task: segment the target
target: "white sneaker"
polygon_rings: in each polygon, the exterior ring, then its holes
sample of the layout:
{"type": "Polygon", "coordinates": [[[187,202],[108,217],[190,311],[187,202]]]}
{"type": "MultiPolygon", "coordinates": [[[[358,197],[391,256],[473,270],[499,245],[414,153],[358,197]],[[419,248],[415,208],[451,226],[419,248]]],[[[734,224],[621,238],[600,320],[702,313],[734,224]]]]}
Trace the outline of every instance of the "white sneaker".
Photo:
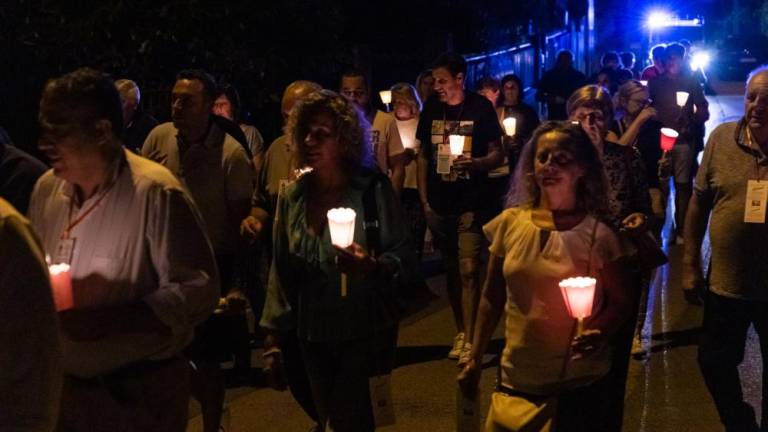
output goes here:
{"type": "Polygon", "coordinates": [[[471,358],[472,344],[468,342],[464,344],[459,357],[458,360],[458,366],[461,367],[465,365],[471,358]]]}
{"type": "Polygon", "coordinates": [[[455,360],[459,359],[462,352],[462,348],[464,347],[465,333],[459,332],[454,338],[453,346],[449,353],[447,357],[450,359],[455,360]]]}

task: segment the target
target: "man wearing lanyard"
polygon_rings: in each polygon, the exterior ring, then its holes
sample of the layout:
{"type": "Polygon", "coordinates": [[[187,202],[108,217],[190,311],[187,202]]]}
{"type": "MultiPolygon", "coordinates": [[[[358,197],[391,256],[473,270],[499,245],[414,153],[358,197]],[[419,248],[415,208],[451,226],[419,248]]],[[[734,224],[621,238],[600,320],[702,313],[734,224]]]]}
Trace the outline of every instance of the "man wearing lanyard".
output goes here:
{"type": "MultiPolygon", "coordinates": [[[[766,222],[766,206],[768,199],[768,83],[768,68],[762,67],[749,74],[745,97],[745,116],[741,121],[721,124],[711,133],[696,180],[686,219],[682,286],[689,302],[699,302],[699,295],[704,294],[704,313],[703,334],[700,342],[698,360],[704,378],[726,431],[755,431],[768,429],[768,405],[763,394],[761,430],[758,426],[753,408],[743,399],[738,367],[743,358],[748,327],[753,324],[759,336],[763,360],[763,370],[768,370],[768,251],[768,226],[766,222]],[[708,275],[708,292],[702,293],[704,284],[700,251],[708,220],[712,254],[708,275]]],[[[768,388],[768,374],[763,373],[763,388],[768,388]]]]}
{"type": "Polygon", "coordinates": [[[185,431],[189,396],[188,363],[178,355],[191,339],[194,326],[205,319],[216,306],[219,293],[218,276],[210,244],[203,230],[200,214],[183,186],[167,169],[123,149],[119,137],[123,126],[120,98],[112,80],[92,69],[81,69],[48,82],[40,102],[39,121],[41,131],[40,148],[54,167],[40,178],[32,195],[29,217],[53,262],[70,264],[73,308],[59,313],[65,377],[58,427],[62,431],[96,430],[185,431]]]}
{"type": "Polygon", "coordinates": [[[438,57],[433,66],[434,86],[438,98],[431,98],[426,102],[417,127],[416,137],[421,143],[419,162],[419,192],[427,223],[439,246],[446,271],[449,297],[458,332],[448,357],[462,361],[470,357],[472,328],[479,299],[479,258],[483,240],[477,214],[481,204],[477,198],[486,186],[487,172],[501,165],[504,158],[499,146],[502,133],[494,108],[487,99],[473,92],[464,92],[466,61],[459,54],[447,53],[438,57]],[[461,141],[461,156],[451,156],[450,137],[461,141]]]}

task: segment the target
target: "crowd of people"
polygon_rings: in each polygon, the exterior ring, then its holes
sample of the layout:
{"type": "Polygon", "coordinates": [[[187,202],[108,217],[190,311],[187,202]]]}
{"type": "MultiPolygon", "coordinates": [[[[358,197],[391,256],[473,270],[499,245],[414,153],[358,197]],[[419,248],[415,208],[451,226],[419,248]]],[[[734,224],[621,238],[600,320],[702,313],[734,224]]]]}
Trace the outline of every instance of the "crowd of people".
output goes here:
{"type": "Polygon", "coordinates": [[[221,431],[225,389],[222,361],[233,360],[236,372],[247,375],[251,365],[250,333],[263,337],[263,371],[270,386],[290,393],[320,431],[369,431],[393,421],[389,377],[394,367],[399,322],[418,290],[427,290],[420,269],[426,238],[439,250],[456,331],[446,356],[458,363],[458,383],[465,398],[476,398],[482,359],[504,311],[505,342],[485,430],[621,431],[629,353],[638,352],[650,274],[667,259],[659,246],[671,184],[675,190],[674,240],[685,245],[683,287],[690,303],[706,302],[700,366],[727,431],[758,431],[753,409],[743,401],[737,373],[749,324],[766,331],[763,252],[745,255],[742,244],[764,245],[767,191],[759,182],[768,151],[768,71],[759,68],[748,80],[745,119],[714,130],[700,168],[696,162],[709,112],[700,81],[687,66],[685,46],[673,43],[651,49],[652,65],[638,73],[633,53],[605,53],[599,71],[589,78],[574,68],[573,53],[560,51],[554,68],[543,75],[535,95],[547,115],[525,102],[525,86],[516,74],[484,78],[469,92],[466,59],[455,53],[442,54],[412,84],[400,82],[390,88],[392,111],[377,109],[367,75],[353,69],[342,74],[335,90],[304,79],[287,85],[281,102],[285,133],[267,145],[256,127],[241,122],[239,93],[201,70],[179,71],[171,93],[171,121],[162,124],[141,110],[139,85],[85,67],[47,82],[39,107],[40,149],[52,169],[0,138],[0,306],[7,321],[0,334],[0,429],[24,431],[185,431],[190,396],[201,404],[205,432],[221,431]],[[581,326],[572,317],[557,283],[580,275],[597,280],[592,313],[581,326]],[[329,210],[351,208],[357,217],[348,247],[333,239],[329,210]],[[700,246],[711,213],[713,247],[708,294],[704,295],[700,246]],[[662,127],[679,133],[671,151],[660,149],[662,127]],[[258,320],[258,329],[249,329],[244,313],[249,304],[258,320]]]}

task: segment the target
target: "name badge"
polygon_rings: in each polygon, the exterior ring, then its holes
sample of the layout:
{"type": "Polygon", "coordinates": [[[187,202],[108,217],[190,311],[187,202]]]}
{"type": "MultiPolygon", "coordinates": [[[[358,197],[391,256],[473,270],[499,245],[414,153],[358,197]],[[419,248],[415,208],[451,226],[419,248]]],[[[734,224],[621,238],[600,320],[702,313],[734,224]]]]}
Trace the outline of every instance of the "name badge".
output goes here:
{"type": "Polygon", "coordinates": [[[766,204],[768,200],[768,181],[749,180],[747,186],[747,190],[745,206],[744,219],[744,223],[765,223],[766,213],[766,204]]]}
{"type": "Polygon", "coordinates": [[[450,144],[438,144],[437,171],[438,174],[450,174],[453,160],[452,156],[450,152],[450,144]]]}
{"type": "Polygon", "coordinates": [[[73,256],[75,244],[75,238],[64,238],[59,240],[54,257],[54,261],[53,264],[71,264],[73,256]]]}

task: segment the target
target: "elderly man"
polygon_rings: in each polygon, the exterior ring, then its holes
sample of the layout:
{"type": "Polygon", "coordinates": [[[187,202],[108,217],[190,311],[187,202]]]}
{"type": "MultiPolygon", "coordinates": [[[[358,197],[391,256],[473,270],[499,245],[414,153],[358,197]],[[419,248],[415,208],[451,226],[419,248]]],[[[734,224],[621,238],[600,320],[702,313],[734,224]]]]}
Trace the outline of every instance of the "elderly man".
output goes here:
{"type": "MultiPolygon", "coordinates": [[[[246,298],[234,288],[235,264],[239,260],[240,222],[248,215],[253,188],[253,175],[249,156],[238,141],[213,120],[212,110],[217,94],[216,84],[210,75],[200,70],[185,70],[178,74],[171,96],[172,122],[161,124],[150,133],[142,149],[142,155],[166,166],[187,186],[196,204],[200,207],[204,223],[212,244],[221,278],[222,292],[227,295],[227,305],[230,310],[242,310],[246,298]]],[[[193,373],[193,394],[202,404],[205,431],[218,431],[224,402],[225,385],[219,363],[223,354],[220,340],[227,336],[218,330],[215,322],[209,321],[198,329],[198,336],[188,353],[195,364],[197,373],[193,373]]],[[[240,346],[245,345],[243,357],[250,355],[246,323],[244,319],[238,327],[240,346]]],[[[240,365],[250,371],[250,361],[243,359],[240,365]]]]}
{"type": "MultiPolygon", "coordinates": [[[[768,370],[768,251],[768,226],[766,222],[766,206],[768,197],[768,68],[762,67],[750,73],[745,96],[745,115],[740,121],[724,123],[711,133],[700,168],[695,179],[694,190],[688,209],[685,228],[685,253],[683,259],[683,288],[689,302],[697,302],[703,282],[701,259],[701,245],[709,220],[709,233],[712,250],[708,285],[704,306],[703,334],[699,347],[699,365],[726,431],[755,431],[768,429],[768,405],[765,393],[762,399],[762,429],[758,428],[753,408],[744,401],[738,369],[743,357],[748,328],[753,324],[759,336],[764,371],[768,370]]],[[[768,374],[763,373],[763,393],[768,389],[768,374]]]]}
{"type": "Polygon", "coordinates": [[[139,87],[134,81],[126,79],[119,79],[115,83],[120,95],[123,112],[123,121],[124,127],[122,135],[122,141],[124,146],[135,153],[139,153],[146,138],[152,129],[158,125],[158,121],[153,117],[140,109],[141,93],[139,87]]]}
{"type": "Polygon", "coordinates": [[[458,359],[461,365],[469,359],[475,316],[480,297],[479,272],[480,251],[483,244],[479,216],[483,206],[478,193],[487,187],[487,173],[503,164],[503,155],[500,149],[502,131],[494,108],[488,100],[473,92],[464,91],[467,63],[459,54],[447,53],[440,56],[433,65],[434,87],[438,97],[429,100],[425,103],[417,128],[416,137],[421,143],[421,151],[418,160],[418,189],[426,221],[438,244],[446,270],[448,293],[457,329],[452,348],[448,354],[449,359],[458,359]],[[453,156],[448,136],[457,136],[462,144],[460,156],[453,156]]]}
{"type": "Polygon", "coordinates": [[[123,149],[119,137],[122,130],[122,113],[119,96],[112,80],[94,70],[82,69],[47,82],[39,108],[40,148],[53,166],[38,182],[33,193],[29,213],[33,225],[54,262],[70,264],[73,308],[59,313],[65,378],[59,422],[59,431],[185,431],[189,393],[188,364],[179,354],[192,338],[194,327],[213,311],[219,295],[218,277],[213,255],[198,212],[185,188],[167,169],[123,149]]]}
{"type": "Polygon", "coordinates": [[[61,355],[56,315],[44,259],[44,252],[28,221],[22,216],[6,201],[0,198],[0,314],[4,322],[0,329],[0,346],[3,352],[0,356],[0,427],[7,432],[51,432],[56,424],[61,392],[61,355]]]}

